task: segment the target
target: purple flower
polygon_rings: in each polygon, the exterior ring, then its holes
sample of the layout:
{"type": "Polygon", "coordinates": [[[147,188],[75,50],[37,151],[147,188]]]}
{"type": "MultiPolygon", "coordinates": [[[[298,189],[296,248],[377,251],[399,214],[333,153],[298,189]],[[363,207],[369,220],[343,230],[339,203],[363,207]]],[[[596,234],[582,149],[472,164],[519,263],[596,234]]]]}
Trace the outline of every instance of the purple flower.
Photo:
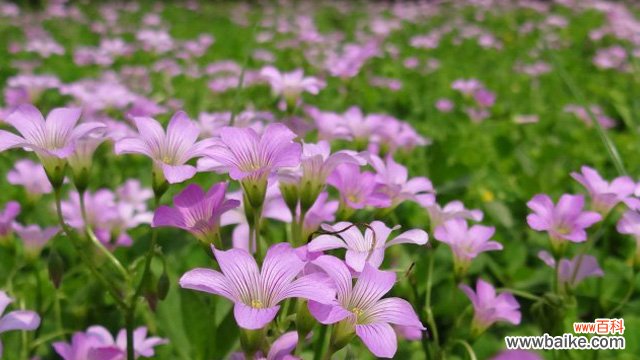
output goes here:
{"type": "Polygon", "coordinates": [[[188,231],[194,235],[197,239],[207,244],[211,244],[217,236],[220,224],[220,218],[223,213],[231,209],[240,206],[240,201],[225,199],[225,194],[227,187],[227,183],[217,183],[210,188],[206,195],[199,185],[193,184],[188,185],[183,191],[174,198],[175,209],[167,206],[162,206],[156,210],[151,227],[177,227],[188,231]]]}
{"type": "MultiPolygon", "coordinates": [[[[595,257],[588,255],[582,255],[582,259],[580,259],[581,255],[577,255],[572,259],[561,259],[558,268],[558,279],[561,285],[567,285],[572,288],[574,287],[583,280],[588,277],[602,277],[604,274],[595,257]]],[[[545,251],[540,251],[537,256],[550,267],[555,269],[556,265],[556,261],[551,254],[545,251]]]]}
{"type": "Polygon", "coordinates": [[[267,80],[271,86],[274,95],[283,97],[290,105],[294,105],[303,92],[309,92],[310,94],[317,95],[320,90],[325,87],[326,84],[321,80],[314,77],[305,77],[302,69],[298,69],[291,72],[282,73],[272,66],[268,66],[261,69],[260,76],[267,80]]]}
{"type": "Polygon", "coordinates": [[[337,166],[333,172],[327,179],[327,184],[331,185],[339,191],[340,195],[341,206],[346,206],[353,209],[361,209],[367,206],[371,206],[381,208],[385,208],[391,206],[391,201],[388,196],[382,190],[382,186],[377,183],[375,174],[368,172],[360,172],[359,165],[347,163],[337,166]]]}
{"type": "Polygon", "coordinates": [[[450,219],[461,218],[476,221],[482,221],[483,217],[483,211],[476,209],[469,210],[465,208],[463,203],[459,201],[453,201],[448,203],[443,207],[436,203],[435,204],[425,207],[429,215],[431,228],[434,229],[450,219]]]}
{"type": "Polygon", "coordinates": [[[12,234],[13,230],[13,226],[16,218],[19,214],[21,210],[21,207],[19,203],[15,201],[9,201],[5,206],[4,210],[0,211],[0,241],[5,240],[12,234]]]}
{"type": "Polygon", "coordinates": [[[498,321],[504,321],[516,325],[520,323],[521,318],[520,305],[512,294],[507,292],[497,295],[494,287],[481,279],[478,279],[475,292],[469,286],[462,284],[458,286],[467,296],[471,301],[474,308],[474,315],[472,327],[472,331],[476,334],[480,334],[494,323],[498,321]]]}
{"type": "Polygon", "coordinates": [[[342,261],[332,256],[324,255],[315,260],[314,264],[318,266],[334,280],[337,293],[337,304],[321,304],[315,301],[309,301],[308,306],[312,315],[322,324],[332,324],[341,321],[345,321],[355,328],[355,332],[371,352],[377,357],[390,358],[395,355],[397,348],[397,337],[391,325],[397,325],[425,329],[409,302],[403,299],[395,297],[382,299],[384,295],[390,291],[396,280],[396,273],[389,271],[381,271],[367,264],[354,285],[350,271],[342,261]]]}
{"type": "Polygon", "coordinates": [[[640,208],[635,210],[629,210],[624,213],[622,217],[617,224],[617,231],[622,234],[626,234],[631,235],[635,238],[636,242],[636,248],[635,261],[640,264],[640,208]]]}
{"type": "Polygon", "coordinates": [[[538,194],[533,197],[526,205],[534,212],[527,216],[527,221],[530,227],[537,231],[547,231],[554,246],[565,240],[576,242],[582,242],[587,240],[587,234],[585,229],[597,222],[602,220],[602,216],[595,212],[583,211],[584,203],[584,197],[581,195],[574,195],[566,194],[562,195],[556,206],[550,197],[544,194],[538,194]]]}
{"type": "Polygon", "coordinates": [[[295,184],[299,187],[299,191],[303,207],[306,211],[310,205],[311,206],[324,187],[327,179],[337,166],[346,163],[358,165],[363,165],[367,163],[362,159],[353,151],[344,150],[331,154],[330,144],[326,141],[319,141],[317,144],[303,143],[302,150],[301,161],[298,167],[290,169],[284,169],[280,171],[279,176],[281,182],[295,184]]]}
{"type": "MultiPolygon", "coordinates": [[[[86,211],[87,225],[91,227],[99,240],[109,248],[113,248],[119,246],[131,246],[132,240],[126,231],[129,229],[134,228],[144,223],[150,223],[152,218],[152,214],[147,212],[146,209],[135,208],[125,202],[119,201],[111,190],[107,189],[99,189],[95,193],[88,191],[84,193],[84,199],[86,211]]],[[[79,194],[75,192],[69,195],[69,201],[62,201],[62,211],[65,221],[74,228],[79,230],[83,230],[85,226],[80,204],[79,194]]]]}
{"type": "Polygon", "coordinates": [[[380,221],[373,221],[365,231],[364,234],[353,224],[348,222],[340,222],[333,225],[325,225],[324,230],[332,232],[340,232],[339,236],[324,234],[317,237],[308,244],[308,249],[312,252],[323,251],[340,248],[347,248],[345,258],[347,264],[357,272],[361,272],[367,263],[377,269],[381,264],[384,258],[385,249],[393,245],[407,243],[422,245],[426,244],[428,240],[428,234],[422,230],[414,229],[402,233],[388,242],[387,240],[392,231],[398,229],[399,227],[390,228],[380,221]]]}
{"type": "Polygon", "coordinates": [[[486,89],[482,88],[474,92],[473,97],[474,95],[474,99],[478,105],[482,108],[487,108],[492,107],[495,103],[496,97],[495,93],[492,92],[486,89]]]}
{"type": "Polygon", "coordinates": [[[301,151],[301,145],[293,141],[297,136],[284,125],[277,123],[268,125],[261,136],[257,134],[255,130],[248,128],[225,127],[221,131],[220,141],[208,150],[207,155],[220,164],[220,170],[228,173],[233,180],[240,180],[253,208],[258,208],[264,199],[269,176],[279,169],[285,167],[295,167],[300,163],[301,151]]]}
{"type": "Polygon", "coordinates": [[[329,201],[329,194],[326,192],[321,192],[314,203],[309,209],[304,219],[302,239],[307,239],[308,236],[319,228],[321,224],[335,221],[335,215],[338,209],[339,205],[338,201],[334,200],[329,201]]]}
{"type": "Polygon", "coordinates": [[[618,232],[622,234],[632,235],[640,242],[640,210],[627,210],[618,222],[616,227],[618,232]]]}
{"type": "Polygon", "coordinates": [[[481,225],[474,225],[469,228],[466,220],[461,218],[456,218],[447,221],[436,228],[433,235],[438,240],[447,244],[453,251],[456,274],[463,274],[468,268],[472,260],[483,252],[490,251],[503,250],[503,245],[495,241],[489,241],[495,232],[495,228],[481,225]]]}
{"type": "Polygon", "coordinates": [[[69,166],[71,167],[76,183],[79,179],[78,178],[86,177],[91,167],[93,155],[98,147],[108,138],[104,136],[87,135],[77,140],[76,147],[73,153],[69,156],[68,160],[69,166]]]}
{"type": "MultiPolygon", "coordinates": [[[[256,355],[256,359],[261,360],[296,360],[301,359],[292,355],[291,355],[295,349],[298,341],[298,333],[295,331],[291,331],[283,334],[270,345],[269,351],[265,358],[260,351],[256,355]]],[[[240,352],[231,354],[230,360],[245,360],[246,358],[244,354],[240,352]]]]}
{"type": "Polygon", "coordinates": [[[267,252],[264,262],[260,271],[254,258],[245,250],[237,249],[222,251],[213,248],[214,255],[219,264],[222,272],[203,268],[198,268],[185,273],[180,280],[181,287],[210,293],[224,297],[234,302],[234,315],[239,327],[246,329],[261,329],[272,321],[276,316],[280,307],[278,304],[283,300],[289,298],[301,298],[328,304],[335,302],[335,291],[327,287],[316,274],[307,275],[296,279],[302,270],[305,264],[288,244],[281,243],[271,247],[267,252]]]}
{"type": "Polygon", "coordinates": [[[413,201],[424,207],[433,205],[435,202],[434,188],[430,180],[425,177],[416,177],[408,180],[408,173],[407,168],[395,162],[392,156],[388,155],[385,161],[374,155],[369,157],[370,162],[372,166],[376,171],[376,176],[378,183],[383,185],[381,191],[387,194],[391,200],[391,207],[395,207],[404,201],[409,200],[413,201]]]}
{"type": "Polygon", "coordinates": [[[604,180],[595,169],[586,166],[582,166],[581,173],[572,172],[571,176],[586,188],[592,200],[592,208],[604,216],[614,207],[620,202],[628,203],[631,205],[636,204],[640,201],[632,197],[636,184],[629,176],[622,176],[615,179],[611,182],[604,180]]]}
{"type": "Polygon", "coordinates": [[[443,98],[436,100],[435,106],[438,111],[443,113],[447,113],[451,112],[454,108],[454,104],[451,100],[443,98]]]}
{"type": "Polygon", "coordinates": [[[127,205],[139,212],[143,213],[147,211],[147,201],[153,197],[153,191],[149,188],[143,188],[139,180],[135,179],[129,179],[122,185],[115,190],[118,198],[122,203],[127,205]]]}
{"type": "Polygon", "coordinates": [[[482,83],[476,79],[458,79],[453,82],[451,86],[452,90],[456,90],[465,95],[471,95],[475,92],[483,88],[482,83]]]}
{"type": "Polygon", "coordinates": [[[14,229],[20,239],[22,239],[24,245],[25,251],[33,257],[37,256],[48,241],[52,238],[60,231],[60,227],[56,226],[43,228],[37,225],[32,225],[24,226],[16,222],[14,229]]]}
{"type": "Polygon", "coordinates": [[[138,117],[134,118],[139,134],[133,137],[128,137],[118,140],[115,145],[115,154],[142,154],[152,159],[154,163],[154,178],[158,185],[163,183],[165,178],[171,184],[180,183],[193,177],[197,171],[195,167],[185,163],[194,158],[204,156],[206,148],[212,145],[212,141],[197,141],[200,132],[196,124],[190,121],[186,113],[179,111],[173,115],[168,125],[166,133],[156,120],[146,117],[138,117]]]}
{"type": "Polygon", "coordinates": [[[56,181],[61,183],[65,160],[74,152],[77,140],[86,135],[104,128],[104,124],[89,122],[75,126],[80,117],[81,109],[73,108],[56,108],[50,112],[45,120],[39,110],[31,105],[20,105],[5,121],[13,126],[23,137],[0,129],[0,152],[13,148],[22,148],[35,151],[49,176],[54,176],[56,181]]]}
{"type": "MultiPolygon", "coordinates": [[[[32,311],[19,310],[10,312],[5,314],[4,313],[8,305],[14,301],[3,291],[0,291],[0,334],[8,331],[17,330],[29,331],[34,330],[40,325],[40,318],[38,314],[32,311]]],[[[0,340],[0,357],[2,357],[3,351],[3,346],[0,340]]]]}
{"type": "Polygon", "coordinates": [[[19,185],[24,186],[28,196],[36,196],[52,192],[52,188],[42,165],[27,159],[23,159],[16,162],[14,167],[7,175],[8,182],[13,185],[19,185]]]}
{"type": "MultiPolygon", "coordinates": [[[[102,360],[125,360],[127,351],[126,334],[126,330],[120,330],[115,340],[111,334],[107,329],[101,326],[91,326],[84,332],[77,332],[73,335],[71,343],[59,342],[53,343],[53,347],[57,354],[65,360],[85,360],[89,359],[102,360]]],[[[157,337],[151,337],[147,338],[147,327],[140,327],[134,330],[134,353],[136,357],[140,357],[149,358],[155,356],[155,347],[161,345],[166,344],[168,340],[157,337]]]]}

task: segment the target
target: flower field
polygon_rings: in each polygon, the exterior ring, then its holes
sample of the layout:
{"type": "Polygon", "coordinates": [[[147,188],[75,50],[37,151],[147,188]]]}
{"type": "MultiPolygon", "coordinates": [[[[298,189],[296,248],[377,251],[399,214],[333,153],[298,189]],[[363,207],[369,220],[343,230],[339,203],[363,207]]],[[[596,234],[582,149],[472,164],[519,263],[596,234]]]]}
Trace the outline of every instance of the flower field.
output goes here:
{"type": "Polygon", "coordinates": [[[0,270],[0,359],[128,360],[139,359],[469,359],[640,359],[640,39],[640,5],[636,2],[594,0],[352,1],[168,1],[162,2],[0,1],[0,270]],[[551,345],[514,349],[509,339],[555,337],[551,345]],[[582,337],[584,345],[558,344],[560,337],[582,337]]]}

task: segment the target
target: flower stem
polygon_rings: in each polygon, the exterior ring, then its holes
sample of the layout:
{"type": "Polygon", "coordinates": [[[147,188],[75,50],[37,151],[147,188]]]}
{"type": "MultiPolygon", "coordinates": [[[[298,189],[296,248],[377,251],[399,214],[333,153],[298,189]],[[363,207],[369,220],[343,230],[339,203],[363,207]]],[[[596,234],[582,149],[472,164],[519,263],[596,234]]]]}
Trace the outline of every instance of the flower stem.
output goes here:
{"type": "Polygon", "coordinates": [[[635,280],[637,272],[636,273],[635,267],[632,271],[632,275],[630,281],[629,286],[625,295],[622,300],[618,304],[618,305],[609,311],[605,317],[610,318],[623,308],[628,302],[631,298],[634,292],[635,288],[635,280]]]}
{"type": "Polygon", "coordinates": [[[427,277],[426,300],[426,304],[425,308],[427,317],[427,322],[430,328],[433,338],[433,342],[435,349],[436,354],[439,353],[440,340],[438,331],[433,314],[431,303],[432,285],[433,281],[432,277],[434,269],[435,255],[433,251],[429,253],[429,265],[427,277]]]}
{"type": "Polygon", "coordinates": [[[114,256],[112,252],[107,249],[97,237],[91,227],[87,219],[85,202],[84,197],[85,192],[78,190],[80,206],[83,220],[85,227],[85,231],[87,235],[92,242],[98,249],[112,264],[118,271],[123,277],[126,281],[128,279],[129,275],[127,271],[117,258],[114,256]]]}
{"type": "Polygon", "coordinates": [[[92,274],[99,280],[116,302],[122,309],[127,309],[127,304],[123,301],[115,284],[110,281],[99,271],[91,260],[87,258],[85,252],[80,245],[80,239],[74,234],[73,229],[66,224],[63,217],[61,207],[61,188],[57,186],[54,190],[58,220],[66,235],[70,238],[73,245],[80,258],[89,269],[92,274]]]}
{"type": "MultiPolygon", "coordinates": [[[[134,348],[133,329],[138,298],[140,297],[147,281],[150,272],[151,264],[155,251],[158,235],[157,228],[152,228],[151,233],[151,239],[148,251],[145,258],[145,262],[141,279],[132,296],[130,299],[125,320],[126,324],[127,352],[127,360],[134,360],[134,348]]],[[[154,199],[154,208],[158,208],[162,195],[165,191],[156,191],[154,199]]]]}

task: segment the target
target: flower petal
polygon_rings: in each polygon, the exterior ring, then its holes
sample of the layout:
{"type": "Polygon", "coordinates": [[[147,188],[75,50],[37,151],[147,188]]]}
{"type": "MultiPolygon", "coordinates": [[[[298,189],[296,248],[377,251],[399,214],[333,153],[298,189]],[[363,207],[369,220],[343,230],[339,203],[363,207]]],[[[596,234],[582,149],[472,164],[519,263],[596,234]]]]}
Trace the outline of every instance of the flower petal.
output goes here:
{"type": "Polygon", "coordinates": [[[312,240],[308,245],[308,250],[314,252],[323,251],[340,248],[346,248],[346,245],[344,241],[336,236],[323,234],[317,237],[312,240]]]}
{"type": "Polygon", "coordinates": [[[333,256],[327,255],[322,255],[311,263],[319,267],[331,277],[335,283],[338,301],[342,303],[349,298],[352,290],[352,277],[350,272],[346,265],[339,259],[333,256]]]}
{"type": "Polygon", "coordinates": [[[380,322],[398,325],[416,327],[424,330],[424,327],[410,303],[403,299],[394,297],[382,299],[368,309],[366,311],[364,315],[370,321],[375,323],[380,322]]]}
{"type": "Polygon", "coordinates": [[[283,299],[296,297],[314,301],[326,304],[330,304],[335,302],[336,291],[326,285],[326,275],[319,273],[314,273],[300,277],[290,284],[279,296],[277,302],[281,301],[283,299]]]}
{"type": "Polygon", "coordinates": [[[164,176],[169,184],[173,184],[180,183],[191,178],[195,175],[197,171],[195,167],[191,165],[169,165],[164,163],[161,165],[163,172],[164,176]]]}
{"type": "Polygon", "coordinates": [[[27,140],[21,137],[9,132],[0,129],[0,152],[10,149],[14,148],[27,147],[30,145],[27,140]]]}
{"type": "Polygon", "coordinates": [[[0,319],[0,333],[12,330],[33,330],[37,328],[40,324],[40,316],[36,313],[32,311],[24,311],[20,310],[11,312],[1,318],[0,319]]]}
{"type": "Polygon", "coordinates": [[[308,304],[308,310],[317,321],[321,323],[326,325],[336,323],[352,315],[352,313],[348,311],[339,305],[332,305],[317,303],[319,302],[309,301],[308,304]]]}
{"type": "Polygon", "coordinates": [[[236,302],[234,308],[234,316],[238,325],[242,328],[252,330],[257,330],[263,328],[275,318],[279,310],[280,306],[275,306],[268,308],[263,308],[259,309],[248,306],[241,302],[236,302]]]}
{"type": "Polygon", "coordinates": [[[395,333],[390,325],[386,323],[373,323],[375,324],[360,325],[356,325],[355,329],[357,335],[367,347],[376,357],[387,358],[392,358],[395,354],[397,350],[397,338],[395,333]]]}
{"type": "Polygon", "coordinates": [[[366,309],[374,304],[385,294],[390,291],[394,284],[396,279],[396,274],[391,271],[384,271],[376,269],[369,264],[365,264],[364,268],[353,289],[351,300],[351,304],[355,307],[366,309]]]}
{"type": "Polygon", "coordinates": [[[197,268],[192,270],[191,270],[184,274],[179,281],[179,283],[182,288],[196,290],[222,296],[234,302],[239,300],[235,295],[235,291],[231,287],[230,283],[224,275],[214,270],[202,268],[197,268]]]}
{"type": "Polygon", "coordinates": [[[402,233],[395,238],[390,241],[388,241],[386,245],[387,247],[392,245],[406,243],[411,243],[419,245],[425,245],[428,241],[428,235],[425,231],[418,229],[413,229],[402,233]]]}
{"type": "Polygon", "coordinates": [[[298,333],[295,331],[291,331],[282,335],[277,339],[273,342],[267,356],[267,360],[285,360],[285,356],[290,355],[296,347],[298,340],[298,333]]]}
{"type": "Polygon", "coordinates": [[[223,273],[229,284],[229,289],[236,298],[246,302],[256,299],[260,299],[261,288],[260,273],[258,266],[255,260],[247,251],[239,249],[232,249],[225,251],[221,251],[213,249],[215,257],[218,262],[223,273]]]}

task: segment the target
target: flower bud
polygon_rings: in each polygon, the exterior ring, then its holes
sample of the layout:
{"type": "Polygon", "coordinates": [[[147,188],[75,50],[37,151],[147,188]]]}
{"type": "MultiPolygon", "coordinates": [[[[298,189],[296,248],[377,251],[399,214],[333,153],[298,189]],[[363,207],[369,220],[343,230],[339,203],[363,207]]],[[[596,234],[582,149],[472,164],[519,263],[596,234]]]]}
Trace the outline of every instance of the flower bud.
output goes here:
{"type": "Polygon", "coordinates": [[[330,346],[332,351],[335,352],[343,348],[351,342],[355,335],[355,329],[354,325],[351,321],[347,320],[343,320],[334,325],[331,337],[331,344],[330,346]]]}
{"type": "Polygon", "coordinates": [[[240,338],[241,346],[247,358],[252,358],[259,351],[261,351],[265,341],[265,337],[266,327],[262,329],[256,330],[241,329],[240,334],[240,338]]]}
{"type": "Polygon", "coordinates": [[[64,273],[64,264],[63,260],[59,254],[55,249],[52,249],[49,254],[48,261],[48,267],[49,277],[51,281],[56,289],[60,286],[64,273]]]}
{"type": "Polygon", "coordinates": [[[298,189],[297,184],[280,181],[280,191],[285,202],[289,210],[294,214],[296,213],[299,197],[298,189]]]}
{"type": "Polygon", "coordinates": [[[164,300],[166,297],[169,291],[170,287],[170,283],[168,275],[165,270],[163,272],[159,279],[158,280],[156,288],[156,292],[159,300],[164,300]]]}
{"type": "Polygon", "coordinates": [[[266,194],[267,186],[266,180],[261,182],[243,181],[241,182],[243,189],[244,197],[246,201],[244,205],[251,208],[256,209],[260,209],[263,205],[266,194]]]}
{"type": "Polygon", "coordinates": [[[308,309],[307,302],[306,300],[299,299],[297,304],[296,319],[296,327],[298,334],[301,339],[306,337],[311,331],[317,322],[311,314],[308,309]]]}

